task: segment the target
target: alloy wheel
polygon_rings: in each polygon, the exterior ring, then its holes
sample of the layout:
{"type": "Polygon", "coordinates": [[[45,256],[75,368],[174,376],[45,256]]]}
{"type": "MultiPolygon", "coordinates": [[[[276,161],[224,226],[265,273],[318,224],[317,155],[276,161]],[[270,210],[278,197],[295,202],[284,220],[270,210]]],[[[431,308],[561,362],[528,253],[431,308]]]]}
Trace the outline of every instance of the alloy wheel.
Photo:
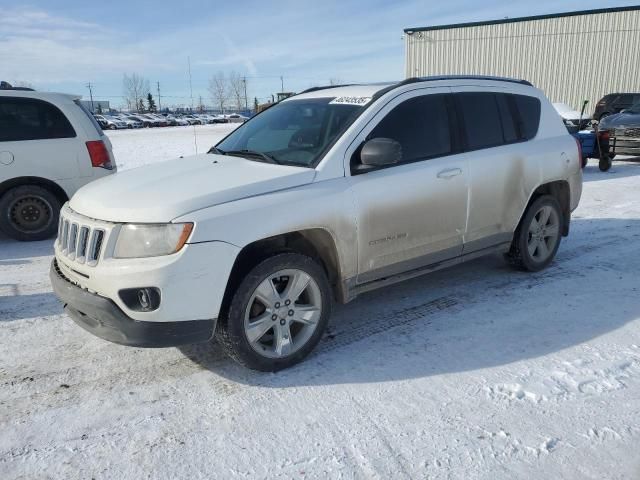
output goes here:
{"type": "Polygon", "coordinates": [[[247,340],[253,349],[261,355],[271,358],[283,358],[295,353],[307,343],[317,329],[322,313],[322,296],[317,282],[308,273],[298,269],[284,269],[271,274],[260,283],[251,296],[244,315],[244,329],[247,340]]]}
{"type": "Polygon", "coordinates": [[[535,261],[541,263],[547,260],[553,253],[560,234],[559,228],[560,226],[559,217],[555,209],[548,205],[545,205],[540,208],[533,217],[529,226],[528,233],[527,247],[530,257],[535,261]]]}

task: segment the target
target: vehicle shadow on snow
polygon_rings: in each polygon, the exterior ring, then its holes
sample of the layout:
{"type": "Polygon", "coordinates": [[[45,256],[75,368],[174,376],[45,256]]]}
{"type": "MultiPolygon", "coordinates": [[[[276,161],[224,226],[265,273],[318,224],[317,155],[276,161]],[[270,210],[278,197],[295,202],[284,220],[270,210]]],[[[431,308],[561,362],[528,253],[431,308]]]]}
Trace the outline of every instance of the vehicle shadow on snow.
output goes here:
{"type": "Polygon", "coordinates": [[[0,232],[0,268],[4,265],[18,265],[30,263],[30,259],[37,257],[49,256],[53,255],[53,247],[54,239],[32,242],[20,242],[8,237],[0,232]]]}
{"type": "Polygon", "coordinates": [[[361,296],[349,304],[336,306],[330,328],[314,352],[301,364],[276,374],[266,374],[248,370],[225,358],[220,351],[205,344],[180,347],[181,351],[194,362],[220,376],[239,383],[270,388],[283,388],[310,385],[393,381],[481,369],[540,357],[587,342],[640,317],[637,273],[640,269],[640,221],[633,219],[575,219],[571,236],[563,240],[555,262],[546,270],[536,273],[514,271],[498,256],[488,257],[361,296]]]}
{"type": "Polygon", "coordinates": [[[583,170],[583,182],[588,182],[601,181],[640,175],[640,157],[630,157],[623,160],[614,160],[613,164],[610,170],[606,172],[601,172],[598,167],[598,162],[592,160],[583,170]]]}
{"type": "Polygon", "coordinates": [[[19,287],[17,284],[4,284],[0,283],[0,322],[10,322],[23,319],[38,318],[63,314],[63,309],[61,303],[52,292],[29,294],[20,294],[19,287]]]}

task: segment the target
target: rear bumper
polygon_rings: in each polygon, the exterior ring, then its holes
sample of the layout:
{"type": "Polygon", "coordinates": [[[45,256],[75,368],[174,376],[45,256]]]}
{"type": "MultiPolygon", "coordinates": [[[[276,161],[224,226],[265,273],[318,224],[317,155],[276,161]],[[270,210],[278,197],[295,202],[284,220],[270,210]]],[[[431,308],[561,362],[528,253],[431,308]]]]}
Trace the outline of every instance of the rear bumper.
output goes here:
{"type": "Polygon", "coordinates": [[[96,336],[117,344],[142,347],[167,347],[207,341],[212,338],[216,323],[215,319],[171,322],[158,322],[138,321],[129,317],[111,300],[78,287],[63,276],[54,258],[50,270],[50,277],[54,292],[59,299],[64,303],[65,310],[75,323],[96,336]]]}

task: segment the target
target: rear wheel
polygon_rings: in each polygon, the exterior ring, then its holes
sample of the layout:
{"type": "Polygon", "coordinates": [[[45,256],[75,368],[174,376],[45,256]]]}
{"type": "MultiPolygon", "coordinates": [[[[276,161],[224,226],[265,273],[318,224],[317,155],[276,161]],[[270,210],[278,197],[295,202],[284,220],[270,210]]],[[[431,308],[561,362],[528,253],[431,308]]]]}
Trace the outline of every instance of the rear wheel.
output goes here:
{"type": "Polygon", "coordinates": [[[583,169],[587,166],[588,162],[588,157],[584,157],[583,156],[581,165],[583,169]]]}
{"type": "Polygon", "coordinates": [[[26,241],[44,240],[56,234],[61,204],[57,197],[50,191],[43,187],[36,185],[25,185],[10,189],[0,199],[0,229],[15,240],[26,241]]]}
{"type": "Polygon", "coordinates": [[[603,156],[599,161],[599,169],[603,172],[605,172],[609,170],[612,166],[612,158],[608,156],[603,156]]]}
{"type": "Polygon", "coordinates": [[[528,209],[521,223],[516,230],[507,258],[512,265],[518,268],[535,272],[543,269],[549,265],[555,256],[561,242],[561,225],[562,215],[560,207],[556,199],[548,194],[535,200],[528,209]]]}
{"type": "Polygon", "coordinates": [[[255,266],[241,282],[232,299],[227,314],[218,322],[217,339],[227,353],[238,362],[250,368],[263,371],[276,371],[292,366],[306,357],[319,341],[327,326],[331,307],[330,291],[326,275],[322,267],[309,257],[295,253],[283,253],[271,257],[255,266]]]}

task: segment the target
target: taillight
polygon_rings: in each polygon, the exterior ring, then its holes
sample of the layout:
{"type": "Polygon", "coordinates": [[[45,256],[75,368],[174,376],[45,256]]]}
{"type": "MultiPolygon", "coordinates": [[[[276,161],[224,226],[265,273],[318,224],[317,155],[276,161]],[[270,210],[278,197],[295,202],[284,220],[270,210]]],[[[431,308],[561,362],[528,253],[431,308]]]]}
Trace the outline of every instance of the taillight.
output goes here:
{"type": "Polygon", "coordinates": [[[575,137],[574,137],[578,150],[578,160],[580,168],[582,168],[582,157],[583,159],[582,145],[579,138],[575,137]]]}
{"type": "Polygon", "coordinates": [[[104,142],[100,140],[96,141],[87,141],[86,144],[91,161],[92,167],[99,167],[107,169],[112,169],[111,160],[108,151],[104,142]]]}

